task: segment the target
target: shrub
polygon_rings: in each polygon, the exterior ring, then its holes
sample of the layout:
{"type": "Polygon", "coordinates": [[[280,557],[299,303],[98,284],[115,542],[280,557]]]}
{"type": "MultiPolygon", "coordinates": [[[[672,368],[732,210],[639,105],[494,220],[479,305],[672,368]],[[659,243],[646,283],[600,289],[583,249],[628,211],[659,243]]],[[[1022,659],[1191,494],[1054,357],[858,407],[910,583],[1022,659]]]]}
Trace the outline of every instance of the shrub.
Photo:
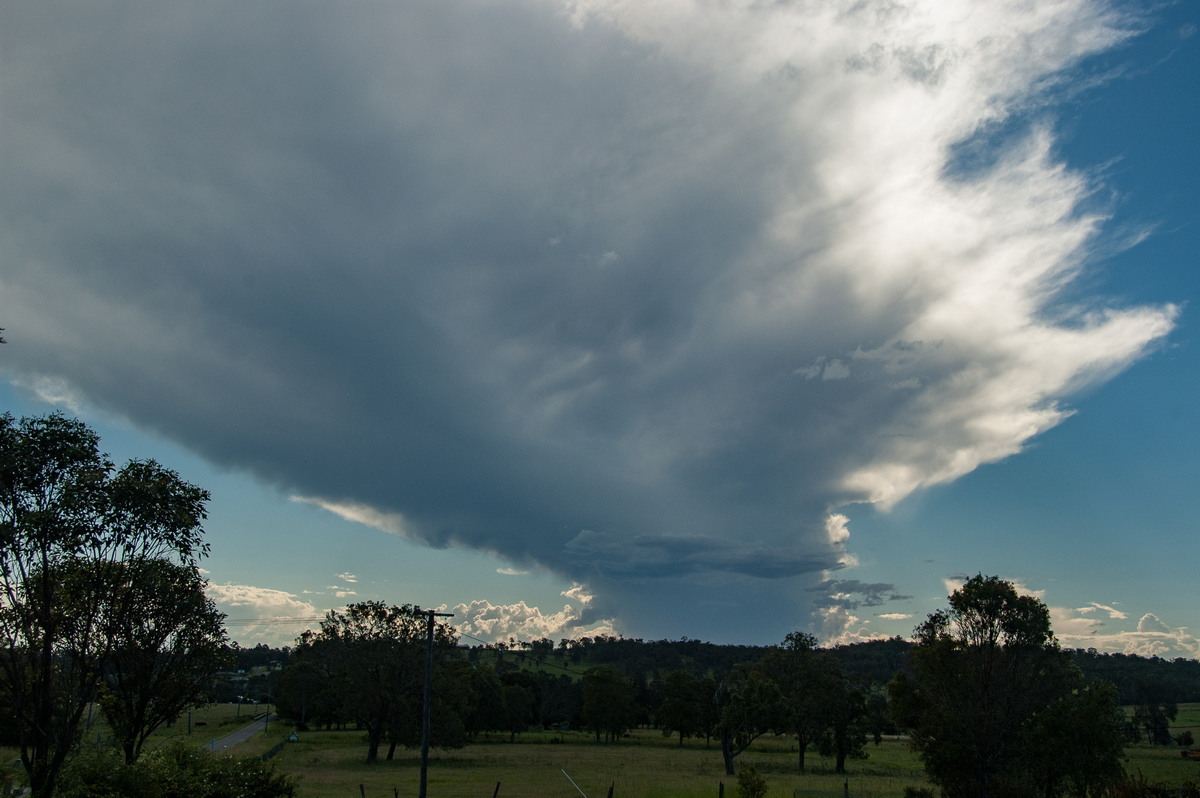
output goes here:
{"type": "Polygon", "coordinates": [[[737,793],[740,798],[763,798],[767,790],[767,783],[765,778],[750,764],[741,769],[737,777],[738,784],[737,793]]]}
{"type": "Polygon", "coordinates": [[[256,758],[213,754],[182,741],[177,741],[145,754],[134,764],[124,765],[115,751],[90,751],[78,757],[64,773],[59,794],[62,798],[295,798],[295,777],[277,772],[275,767],[256,758]]]}

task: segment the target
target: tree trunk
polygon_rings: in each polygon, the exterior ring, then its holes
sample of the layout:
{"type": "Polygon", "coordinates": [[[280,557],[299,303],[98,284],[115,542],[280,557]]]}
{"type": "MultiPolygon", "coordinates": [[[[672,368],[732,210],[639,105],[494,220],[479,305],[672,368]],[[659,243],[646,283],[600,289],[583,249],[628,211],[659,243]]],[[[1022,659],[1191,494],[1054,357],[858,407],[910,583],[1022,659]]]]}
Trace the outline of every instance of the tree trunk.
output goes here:
{"type": "Polygon", "coordinates": [[[730,776],[734,776],[734,769],[733,762],[735,754],[732,749],[732,744],[727,734],[723,733],[721,737],[722,754],[726,771],[726,775],[730,776]]]}

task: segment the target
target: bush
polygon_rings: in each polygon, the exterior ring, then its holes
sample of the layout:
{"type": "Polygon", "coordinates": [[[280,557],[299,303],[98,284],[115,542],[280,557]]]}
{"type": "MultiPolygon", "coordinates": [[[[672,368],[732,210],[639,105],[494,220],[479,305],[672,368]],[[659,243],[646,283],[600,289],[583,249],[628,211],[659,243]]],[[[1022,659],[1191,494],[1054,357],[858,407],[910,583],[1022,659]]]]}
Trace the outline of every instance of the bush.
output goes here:
{"type": "Polygon", "coordinates": [[[916,788],[909,786],[905,786],[903,793],[903,798],[935,798],[933,790],[929,788],[916,788]]]}
{"type": "Polygon", "coordinates": [[[255,758],[213,754],[182,741],[177,741],[145,754],[133,765],[125,765],[116,751],[92,751],[79,756],[64,772],[59,793],[62,798],[294,798],[296,782],[293,776],[278,773],[274,766],[255,758]]]}
{"type": "Polygon", "coordinates": [[[767,790],[767,783],[765,778],[759,774],[752,765],[746,765],[739,773],[737,777],[738,784],[737,793],[740,798],[763,798],[767,790]]]}

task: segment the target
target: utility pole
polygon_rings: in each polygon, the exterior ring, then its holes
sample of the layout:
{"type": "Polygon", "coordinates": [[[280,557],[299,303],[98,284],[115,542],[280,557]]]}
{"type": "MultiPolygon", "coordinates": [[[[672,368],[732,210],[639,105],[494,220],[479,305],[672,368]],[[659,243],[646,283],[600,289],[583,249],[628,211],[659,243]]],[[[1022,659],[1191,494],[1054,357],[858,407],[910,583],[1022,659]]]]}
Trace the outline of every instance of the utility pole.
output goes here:
{"type": "Polygon", "coordinates": [[[450,618],[454,614],[440,613],[433,610],[427,610],[423,612],[427,617],[427,647],[424,680],[424,693],[422,727],[422,738],[420,776],[419,798],[427,798],[427,774],[429,743],[431,724],[432,679],[434,641],[435,618],[439,617],[450,618]]]}

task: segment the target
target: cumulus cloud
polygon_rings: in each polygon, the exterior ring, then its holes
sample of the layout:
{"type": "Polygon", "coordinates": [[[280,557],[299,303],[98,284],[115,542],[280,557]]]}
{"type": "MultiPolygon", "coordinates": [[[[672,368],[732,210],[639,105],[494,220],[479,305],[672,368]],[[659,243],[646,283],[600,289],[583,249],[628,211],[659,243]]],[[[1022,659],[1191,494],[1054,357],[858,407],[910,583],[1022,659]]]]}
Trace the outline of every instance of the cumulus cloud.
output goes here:
{"type": "Polygon", "coordinates": [[[1042,114],[1064,72],[1129,36],[1129,22],[1097,0],[981,4],[964,0],[818,4],[523,0],[511,3],[351,4],[11,2],[6,4],[0,47],[5,134],[0,140],[0,217],[7,327],[22,334],[3,366],[12,377],[102,407],[334,513],[433,546],[464,546],[555,571],[594,590],[593,612],[621,619],[637,635],[678,634],[681,616],[726,639],[757,623],[776,639],[830,599],[809,590],[857,562],[831,512],[856,501],[888,508],[908,495],[1011,455],[1069,415],[1071,394],[1121,371],[1168,334],[1174,307],[1124,307],[1066,292],[1102,238],[1102,215],[1082,210],[1095,186],[1055,161],[1052,129],[1042,114]],[[746,610],[764,599],[780,610],[767,617],[746,610]]]}
{"type": "Polygon", "coordinates": [[[819,621],[819,635],[823,645],[830,646],[849,645],[887,637],[887,635],[872,631],[869,627],[869,621],[864,620],[855,615],[845,606],[834,605],[821,608],[814,613],[819,621]]]}
{"type": "Polygon", "coordinates": [[[587,611],[593,599],[582,585],[574,585],[562,594],[577,603],[566,604],[558,612],[544,613],[537,607],[529,607],[524,601],[506,605],[495,605],[483,599],[457,605],[452,609],[455,616],[454,625],[462,635],[485,642],[505,641],[511,638],[525,641],[544,638],[555,639],[617,634],[612,618],[597,619],[587,611]]]}
{"type": "Polygon", "coordinates": [[[231,639],[250,645],[262,642],[274,646],[291,645],[305,629],[316,627],[325,612],[310,602],[301,600],[292,594],[280,590],[247,585],[210,583],[206,586],[206,592],[220,611],[226,614],[226,623],[231,639]]]}
{"type": "Polygon", "coordinates": [[[1200,638],[1186,627],[1172,627],[1154,613],[1143,613],[1134,628],[1121,628],[1094,616],[1094,610],[1098,608],[1109,612],[1109,620],[1127,620],[1128,614],[1093,602],[1091,606],[1078,609],[1051,607],[1051,617],[1056,636],[1064,647],[1114,651],[1148,657],[1154,656],[1170,659],[1181,657],[1193,659],[1200,658],[1200,638]]]}

